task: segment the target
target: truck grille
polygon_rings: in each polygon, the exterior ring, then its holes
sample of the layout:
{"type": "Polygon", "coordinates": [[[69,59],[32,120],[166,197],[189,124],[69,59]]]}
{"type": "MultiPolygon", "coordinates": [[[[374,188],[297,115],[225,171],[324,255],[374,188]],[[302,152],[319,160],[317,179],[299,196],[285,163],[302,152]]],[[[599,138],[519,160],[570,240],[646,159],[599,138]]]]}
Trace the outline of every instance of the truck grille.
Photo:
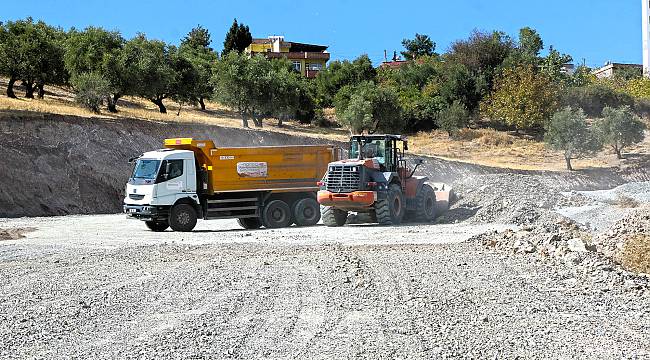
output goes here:
{"type": "Polygon", "coordinates": [[[129,194],[129,198],[133,200],[142,200],[144,197],[144,195],[140,194],[129,194]]]}
{"type": "Polygon", "coordinates": [[[345,193],[359,190],[360,182],[360,171],[359,173],[360,166],[356,165],[356,166],[335,165],[329,167],[329,171],[325,180],[326,184],[326,190],[337,193],[345,193]]]}

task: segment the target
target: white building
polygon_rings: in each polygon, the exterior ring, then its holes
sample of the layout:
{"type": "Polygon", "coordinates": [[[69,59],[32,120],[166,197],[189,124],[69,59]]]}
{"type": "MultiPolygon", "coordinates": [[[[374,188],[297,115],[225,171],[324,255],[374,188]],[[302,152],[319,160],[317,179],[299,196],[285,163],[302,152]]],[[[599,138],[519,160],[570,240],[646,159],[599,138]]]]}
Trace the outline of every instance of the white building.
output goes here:
{"type": "Polygon", "coordinates": [[[650,0],[641,0],[643,8],[642,15],[643,13],[643,74],[646,76],[650,76],[650,0]]]}

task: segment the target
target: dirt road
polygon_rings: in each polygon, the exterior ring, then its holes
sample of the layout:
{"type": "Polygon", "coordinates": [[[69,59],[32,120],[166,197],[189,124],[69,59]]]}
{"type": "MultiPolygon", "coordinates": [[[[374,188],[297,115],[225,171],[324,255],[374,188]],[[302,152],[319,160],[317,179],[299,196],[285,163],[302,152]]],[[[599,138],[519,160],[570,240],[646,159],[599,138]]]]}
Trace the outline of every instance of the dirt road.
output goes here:
{"type": "Polygon", "coordinates": [[[112,215],[0,220],[0,228],[36,228],[20,239],[0,241],[0,358],[332,358],[543,357],[624,358],[650,356],[650,309],[647,298],[633,293],[609,292],[574,284],[574,269],[548,264],[535,257],[515,256],[489,250],[468,238],[491,229],[504,230],[505,225],[419,225],[388,228],[362,225],[328,231],[323,227],[251,231],[241,230],[231,221],[203,222],[194,234],[168,232],[161,234],[146,231],[142,223],[112,215]]]}

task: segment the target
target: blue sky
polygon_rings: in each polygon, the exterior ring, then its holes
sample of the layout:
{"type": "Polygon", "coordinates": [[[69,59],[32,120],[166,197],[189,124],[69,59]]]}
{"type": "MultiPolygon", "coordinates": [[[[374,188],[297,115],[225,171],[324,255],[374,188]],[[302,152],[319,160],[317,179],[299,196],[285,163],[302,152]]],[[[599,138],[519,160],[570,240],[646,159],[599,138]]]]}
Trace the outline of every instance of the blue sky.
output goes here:
{"type": "Polygon", "coordinates": [[[200,24],[209,29],[213,37],[213,47],[221,49],[224,35],[235,17],[249,26],[254,37],[266,37],[273,34],[284,35],[288,41],[308,42],[328,45],[333,59],[351,59],[365,52],[376,62],[383,60],[383,51],[401,50],[401,40],[417,32],[429,35],[438,45],[438,52],[446,50],[451,42],[460,38],[466,38],[473,29],[487,30],[498,29],[515,36],[521,27],[530,26],[540,31],[545,43],[573,56],[576,63],[582,63],[583,58],[589,66],[598,66],[607,61],[638,63],[642,62],[641,23],[641,2],[637,0],[500,0],[364,1],[343,0],[297,1],[285,0],[263,1],[235,0],[231,1],[111,0],[50,0],[6,1],[0,7],[0,20],[13,20],[29,16],[66,28],[93,25],[119,30],[128,38],[141,31],[150,37],[176,43],[195,25],[200,24]]]}

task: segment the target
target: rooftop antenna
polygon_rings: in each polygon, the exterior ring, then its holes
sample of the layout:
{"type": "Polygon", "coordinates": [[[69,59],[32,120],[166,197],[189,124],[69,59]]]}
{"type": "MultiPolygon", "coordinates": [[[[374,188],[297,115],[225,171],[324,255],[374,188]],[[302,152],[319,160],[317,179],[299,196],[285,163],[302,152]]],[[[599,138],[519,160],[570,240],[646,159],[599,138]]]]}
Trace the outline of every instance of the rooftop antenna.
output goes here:
{"type": "Polygon", "coordinates": [[[387,62],[387,50],[384,49],[384,62],[387,62]]]}

